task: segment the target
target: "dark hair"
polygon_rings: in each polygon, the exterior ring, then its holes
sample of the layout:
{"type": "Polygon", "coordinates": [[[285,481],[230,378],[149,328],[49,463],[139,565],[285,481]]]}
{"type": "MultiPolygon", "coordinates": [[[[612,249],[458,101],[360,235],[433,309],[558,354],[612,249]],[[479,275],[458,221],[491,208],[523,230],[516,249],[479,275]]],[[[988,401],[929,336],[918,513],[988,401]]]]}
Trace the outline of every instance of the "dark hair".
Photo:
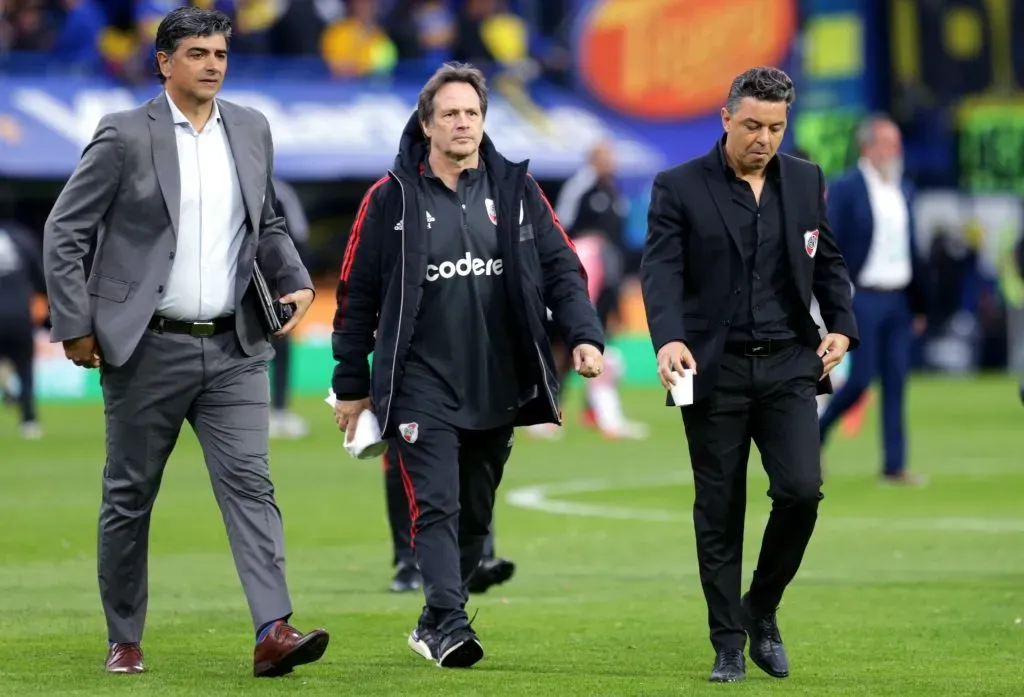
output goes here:
{"type": "Polygon", "coordinates": [[[785,102],[788,110],[795,99],[795,90],[793,82],[789,76],[783,71],[773,67],[756,67],[748,70],[736,77],[732,83],[725,106],[729,112],[734,114],[743,98],[750,97],[758,101],[775,102],[785,102]]]}
{"type": "Polygon", "coordinates": [[[468,63],[450,62],[441,66],[427,82],[419,93],[417,112],[418,119],[422,123],[431,123],[434,113],[434,99],[438,91],[447,84],[458,82],[469,84],[478,94],[481,107],[481,116],[486,117],[488,105],[488,90],[485,77],[481,71],[468,63]]]}
{"type": "MultiPolygon", "coordinates": [[[[232,30],[231,21],[227,15],[217,10],[208,10],[189,5],[184,5],[173,10],[165,16],[159,25],[155,39],[155,51],[165,53],[168,57],[174,53],[184,39],[198,37],[207,37],[219,34],[224,35],[226,43],[230,41],[232,30]]],[[[162,84],[166,80],[160,69],[159,59],[155,58],[156,73],[162,84]]]]}

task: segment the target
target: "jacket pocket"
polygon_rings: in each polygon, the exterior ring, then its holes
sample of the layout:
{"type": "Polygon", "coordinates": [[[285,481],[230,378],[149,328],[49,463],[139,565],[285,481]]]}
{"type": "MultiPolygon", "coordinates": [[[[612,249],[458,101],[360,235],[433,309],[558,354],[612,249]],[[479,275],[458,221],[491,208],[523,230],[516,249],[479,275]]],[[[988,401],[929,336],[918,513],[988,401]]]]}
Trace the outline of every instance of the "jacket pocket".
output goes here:
{"type": "Polygon", "coordinates": [[[87,286],[89,294],[114,302],[121,303],[125,301],[129,294],[131,287],[130,283],[99,275],[93,274],[88,281],[87,286]]]}

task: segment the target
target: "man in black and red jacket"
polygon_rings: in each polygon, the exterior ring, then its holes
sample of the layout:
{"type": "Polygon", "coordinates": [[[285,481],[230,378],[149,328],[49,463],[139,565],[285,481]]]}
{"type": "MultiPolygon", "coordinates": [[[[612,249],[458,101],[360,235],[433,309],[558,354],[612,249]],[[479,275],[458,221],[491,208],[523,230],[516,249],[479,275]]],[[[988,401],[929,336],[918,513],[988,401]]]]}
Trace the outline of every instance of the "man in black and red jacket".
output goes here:
{"type": "Polygon", "coordinates": [[[586,378],[602,372],[604,337],[577,254],[543,193],[527,171],[527,163],[512,163],[503,158],[483,131],[488,92],[481,71],[461,63],[441,67],[422,89],[417,109],[404,131],[393,169],[370,188],[360,207],[342,264],[332,345],[336,363],[332,385],[337,397],[336,420],[342,432],[353,425],[364,409],[372,409],[397,458],[409,496],[416,559],[423,577],[426,605],[409,642],[414,651],[444,667],[468,667],[483,658],[483,649],[466,615],[467,581],[479,564],[491,521],[496,490],[512,446],[514,426],[559,422],[557,377],[545,327],[547,307],[573,349],[574,368],[586,378]]]}

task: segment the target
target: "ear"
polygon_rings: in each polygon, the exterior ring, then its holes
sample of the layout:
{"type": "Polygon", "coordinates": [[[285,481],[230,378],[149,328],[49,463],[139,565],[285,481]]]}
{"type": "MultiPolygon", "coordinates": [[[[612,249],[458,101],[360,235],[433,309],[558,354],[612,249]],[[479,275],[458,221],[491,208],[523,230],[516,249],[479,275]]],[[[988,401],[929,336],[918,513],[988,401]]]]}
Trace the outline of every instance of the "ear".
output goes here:
{"type": "Polygon", "coordinates": [[[164,78],[168,78],[170,75],[170,70],[172,59],[168,54],[160,50],[156,55],[160,71],[164,78]]]}
{"type": "Polygon", "coordinates": [[[727,133],[730,127],[731,119],[731,115],[726,107],[721,108],[721,116],[723,128],[727,133]]]}
{"type": "Polygon", "coordinates": [[[422,121],[420,122],[421,130],[428,141],[431,137],[431,129],[430,125],[426,122],[422,121]]]}

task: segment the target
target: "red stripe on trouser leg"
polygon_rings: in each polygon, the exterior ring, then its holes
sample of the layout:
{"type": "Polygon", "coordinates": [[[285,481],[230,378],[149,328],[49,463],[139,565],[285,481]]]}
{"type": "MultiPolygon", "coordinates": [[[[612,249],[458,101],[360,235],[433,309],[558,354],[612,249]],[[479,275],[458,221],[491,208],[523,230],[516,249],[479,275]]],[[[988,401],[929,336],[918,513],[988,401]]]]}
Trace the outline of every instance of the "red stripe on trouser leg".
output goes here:
{"type": "Polygon", "coordinates": [[[415,548],[416,525],[419,515],[419,510],[415,494],[415,489],[405,465],[404,458],[399,450],[398,456],[402,482],[407,496],[411,523],[410,528],[410,546],[415,548]]]}

